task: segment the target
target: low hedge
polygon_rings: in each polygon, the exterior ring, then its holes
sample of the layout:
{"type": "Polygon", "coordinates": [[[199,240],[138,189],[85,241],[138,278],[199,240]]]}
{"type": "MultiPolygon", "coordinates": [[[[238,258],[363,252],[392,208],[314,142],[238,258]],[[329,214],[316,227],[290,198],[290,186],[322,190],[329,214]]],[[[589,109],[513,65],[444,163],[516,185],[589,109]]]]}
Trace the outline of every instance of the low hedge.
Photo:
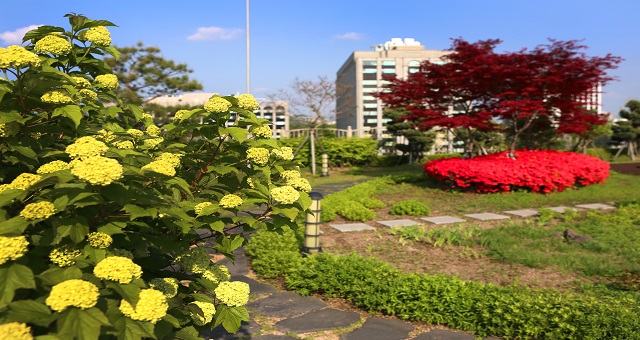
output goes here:
{"type": "Polygon", "coordinates": [[[374,198],[379,187],[390,181],[383,178],[381,179],[376,179],[361,183],[341,191],[327,195],[323,198],[322,205],[323,210],[321,216],[323,222],[329,222],[333,220],[339,215],[351,221],[367,221],[376,218],[377,213],[371,209],[378,209],[386,207],[386,203],[374,198]]]}
{"type": "Polygon", "coordinates": [[[304,258],[297,249],[298,242],[293,233],[279,236],[271,232],[258,232],[250,241],[247,250],[251,257],[254,270],[259,275],[284,275],[287,287],[303,295],[322,294],[326,296],[343,298],[368,311],[394,315],[402,319],[439,324],[474,333],[480,336],[494,335],[514,339],[640,339],[640,305],[636,298],[598,297],[516,286],[503,287],[475,282],[463,281],[455,277],[440,275],[410,274],[399,271],[382,261],[353,254],[348,256],[338,256],[327,254],[314,255],[304,258]]]}

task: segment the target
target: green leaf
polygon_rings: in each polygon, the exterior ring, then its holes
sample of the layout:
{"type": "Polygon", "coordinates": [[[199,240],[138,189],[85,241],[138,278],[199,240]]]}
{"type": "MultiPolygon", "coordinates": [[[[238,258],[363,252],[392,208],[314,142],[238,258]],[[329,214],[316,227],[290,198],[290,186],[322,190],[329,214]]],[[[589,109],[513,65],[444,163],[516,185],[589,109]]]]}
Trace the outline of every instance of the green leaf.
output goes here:
{"type": "Polygon", "coordinates": [[[106,282],[106,286],[116,291],[121,297],[127,301],[133,306],[135,306],[139,300],[139,296],[141,289],[135,285],[131,284],[121,284],[114,282],[106,282]]]}
{"type": "Polygon", "coordinates": [[[35,288],[35,282],[33,274],[30,268],[20,264],[10,262],[0,266],[0,309],[8,305],[13,299],[16,290],[21,288],[30,289],[35,288]]]}
{"type": "Polygon", "coordinates": [[[82,29],[94,27],[103,26],[113,26],[117,27],[117,25],[107,20],[89,20],[85,21],[81,28],[82,29]]]}
{"type": "Polygon", "coordinates": [[[60,243],[64,237],[69,236],[75,244],[82,242],[85,238],[85,237],[89,232],[89,227],[82,223],[77,223],[70,225],[61,225],[56,228],[56,236],[54,240],[54,244],[60,243]]]}
{"type": "Polygon", "coordinates": [[[52,286],[64,281],[74,279],[82,279],[82,273],[80,269],[74,266],[63,268],[57,268],[59,267],[49,269],[41,273],[37,276],[44,284],[52,286]]]}
{"type": "Polygon", "coordinates": [[[199,337],[199,333],[193,326],[191,326],[183,328],[175,334],[175,338],[177,339],[188,340],[199,340],[203,339],[199,337]]]}
{"type": "Polygon", "coordinates": [[[193,197],[190,186],[184,179],[176,177],[175,177],[171,179],[164,182],[168,184],[168,185],[182,189],[181,191],[187,194],[188,197],[192,199],[193,197]]]}
{"type": "Polygon", "coordinates": [[[234,258],[233,251],[240,247],[244,243],[245,239],[242,235],[237,234],[233,235],[222,236],[216,239],[216,243],[213,247],[221,253],[233,259],[234,258]]]}
{"type": "Polygon", "coordinates": [[[49,325],[52,321],[50,318],[51,316],[51,311],[45,304],[31,300],[21,300],[19,301],[15,301],[9,304],[9,311],[7,314],[7,321],[10,321],[26,323],[30,323],[45,327],[49,325]]]}
{"type": "Polygon", "coordinates": [[[308,209],[311,205],[312,201],[308,194],[304,192],[300,192],[300,197],[298,201],[298,202],[304,210],[308,209]]]}
{"type": "Polygon", "coordinates": [[[146,217],[146,216],[155,218],[157,215],[157,209],[155,208],[144,209],[144,208],[131,204],[128,204],[123,207],[124,211],[130,214],[130,219],[131,221],[139,217],[146,217]]]}
{"type": "Polygon", "coordinates": [[[232,136],[231,137],[237,140],[241,143],[247,139],[247,136],[249,132],[246,129],[237,127],[229,127],[227,128],[221,128],[220,130],[220,134],[227,134],[227,133],[232,136]]]}
{"type": "Polygon", "coordinates": [[[51,33],[56,32],[65,32],[65,29],[61,27],[45,25],[43,26],[39,26],[38,28],[28,31],[24,36],[22,40],[23,43],[29,40],[42,38],[43,37],[51,33]]]}
{"type": "Polygon", "coordinates": [[[29,221],[19,216],[17,216],[5,221],[0,224],[0,235],[7,236],[16,236],[21,235],[24,231],[29,225],[29,221]]]}
{"type": "Polygon", "coordinates": [[[56,108],[53,112],[52,117],[58,116],[62,116],[71,119],[74,123],[76,128],[79,126],[83,116],[80,107],[76,105],[67,105],[60,107],[56,108]]]}
{"type": "Polygon", "coordinates": [[[11,203],[15,200],[22,201],[28,192],[24,190],[16,189],[8,189],[0,193],[0,207],[6,206],[7,205],[11,203]]]}
{"type": "Polygon", "coordinates": [[[295,221],[298,216],[299,210],[296,208],[291,207],[287,208],[277,206],[273,206],[273,214],[280,214],[289,218],[291,222],[295,221]]]}
{"type": "Polygon", "coordinates": [[[1,116],[0,114],[0,123],[2,124],[15,121],[21,121],[22,119],[21,115],[16,111],[12,111],[8,112],[3,111],[1,116]]]}
{"type": "Polygon", "coordinates": [[[113,46],[108,46],[103,48],[105,52],[109,53],[115,60],[118,60],[120,57],[122,53],[121,53],[113,46]]]}
{"type": "Polygon", "coordinates": [[[113,118],[114,118],[119,114],[123,112],[123,111],[120,107],[116,106],[111,106],[105,109],[104,108],[104,113],[109,116],[113,118]]]}
{"type": "Polygon", "coordinates": [[[11,149],[18,152],[26,157],[33,159],[37,159],[37,154],[29,147],[21,146],[17,145],[13,145],[12,144],[11,149]]]}
{"type": "Polygon", "coordinates": [[[225,305],[220,305],[217,310],[215,319],[214,328],[221,324],[229,333],[236,333],[240,327],[242,321],[249,321],[249,315],[245,307],[229,307],[225,305]]]}
{"type": "Polygon", "coordinates": [[[217,173],[221,175],[224,175],[230,173],[237,173],[239,170],[237,168],[229,166],[216,165],[214,166],[209,166],[206,171],[217,173]]]}
{"type": "Polygon", "coordinates": [[[57,322],[58,330],[58,334],[60,337],[69,339],[76,338],[86,340],[98,339],[101,332],[101,326],[107,326],[111,324],[103,313],[99,309],[95,307],[83,310],[74,307],[70,307],[61,312],[57,322]]]}

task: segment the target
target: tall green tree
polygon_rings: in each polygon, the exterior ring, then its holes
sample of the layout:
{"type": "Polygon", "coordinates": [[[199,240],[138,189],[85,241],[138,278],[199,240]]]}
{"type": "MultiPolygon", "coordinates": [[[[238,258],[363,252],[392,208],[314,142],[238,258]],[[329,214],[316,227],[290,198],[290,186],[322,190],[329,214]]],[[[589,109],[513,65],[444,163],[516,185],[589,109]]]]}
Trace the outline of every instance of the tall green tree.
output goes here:
{"type": "Polygon", "coordinates": [[[397,137],[405,137],[408,143],[404,144],[396,144],[395,148],[404,154],[408,153],[410,157],[410,161],[421,159],[425,151],[428,151],[434,144],[436,136],[435,132],[428,130],[419,130],[412,121],[404,119],[402,118],[407,115],[407,112],[401,109],[389,109],[383,111],[383,117],[390,120],[386,125],[387,131],[397,137]]]}
{"type": "MultiPolygon", "coordinates": [[[[612,128],[612,142],[620,145],[621,144],[625,143],[628,148],[628,152],[632,159],[635,159],[638,140],[640,137],[640,101],[636,100],[630,100],[625,105],[626,109],[619,110],[620,117],[626,119],[615,122],[612,128]]],[[[616,157],[621,153],[619,151],[616,157]]]]}
{"type": "Polygon", "coordinates": [[[136,104],[145,104],[158,97],[203,89],[202,83],[189,77],[193,70],[183,63],[177,63],[172,60],[168,60],[163,57],[159,48],[151,46],[145,46],[142,42],[138,42],[135,46],[118,48],[121,55],[119,59],[111,58],[105,58],[105,62],[112,68],[120,83],[120,87],[116,92],[119,97],[136,104]]]}

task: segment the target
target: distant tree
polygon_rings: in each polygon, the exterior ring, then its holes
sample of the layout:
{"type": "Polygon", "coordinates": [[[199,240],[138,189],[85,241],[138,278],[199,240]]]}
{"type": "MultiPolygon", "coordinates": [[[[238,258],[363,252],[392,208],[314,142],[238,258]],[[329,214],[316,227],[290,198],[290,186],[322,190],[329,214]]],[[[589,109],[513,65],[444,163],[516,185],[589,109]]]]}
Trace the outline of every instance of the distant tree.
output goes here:
{"type": "Polygon", "coordinates": [[[414,160],[418,160],[422,158],[425,152],[429,150],[433,146],[436,137],[436,133],[432,131],[418,129],[411,121],[404,119],[407,113],[405,111],[397,109],[389,109],[383,111],[383,118],[390,119],[386,126],[387,131],[394,136],[400,136],[405,137],[408,143],[406,144],[396,144],[395,147],[400,151],[410,154],[410,163],[414,160]]]}
{"type": "Polygon", "coordinates": [[[510,155],[515,157],[514,153],[519,137],[541,116],[547,116],[556,127],[556,133],[572,133],[583,135],[591,126],[607,123],[605,118],[587,112],[579,98],[599,84],[603,85],[612,80],[605,71],[616,67],[621,58],[610,55],[603,57],[588,57],[580,51],[585,48],[574,41],[562,42],[552,40],[550,45],[542,45],[530,50],[497,54],[494,50],[501,40],[489,40],[470,43],[460,39],[454,39],[451,53],[442,57],[444,63],[423,62],[420,71],[412,74],[406,79],[391,77],[384,90],[376,95],[391,108],[405,107],[410,113],[406,117],[415,121],[421,129],[440,128],[459,128],[455,131],[464,131],[466,136],[457,136],[466,142],[466,155],[474,154],[473,131],[489,131],[501,129],[500,124],[491,124],[493,119],[509,124],[513,132],[509,147],[510,155]]]}
{"type": "Polygon", "coordinates": [[[180,64],[162,57],[159,48],[145,45],[139,41],[136,46],[117,48],[122,54],[118,60],[111,58],[105,58],[105,62],[110,66],[118,77],[121,86],[117,94],[122,98],[126,98],[130,103],[145,104],[158,97],[168,95],[199,90],[203,89],[202,83],[190,78],[189,74],[193,72],[186,64],[180,64]]]}
{"type": "MultiPolygon", "coordinates": [[[[634,161],[637,153],[637,149],[638,139],[640,139],[640,101],[636,100],[630,100],[625,105],[626,109],[620,110],[619,115],[625,120],[620,120],[614,123],[612,127],[612,142],[619,144],[624,144],[628,149],[628,153],[634,161]]],[[[623,148],[622,147],[615,157],[619,155],[623,148]]]]}

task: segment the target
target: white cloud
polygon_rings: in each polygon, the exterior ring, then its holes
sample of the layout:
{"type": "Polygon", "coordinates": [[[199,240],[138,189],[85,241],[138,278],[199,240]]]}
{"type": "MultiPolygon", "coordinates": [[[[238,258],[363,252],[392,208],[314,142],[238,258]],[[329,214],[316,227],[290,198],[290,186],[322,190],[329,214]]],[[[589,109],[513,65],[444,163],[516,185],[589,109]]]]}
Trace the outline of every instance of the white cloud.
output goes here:
{"type": "Polygon", "coordinates": [[[187,37],[188,40],[198,41],[203,40],[232,40],[237,38],[243,33],[242,29],[233,28],[211,27],[199,27],[195,33],[187,37]]]}
{"type": "Polygon", "coordinates": [[[365,36],[363,34],[355,32],[346,32],[348,33],[341,34],[334,36],[338,39],[347,40],[356,40],[363,39],[365,36]]]}
{"type": "Polygon", "coordinates": [[[23,36],[29,31],[43,25],[30,25],[30,26],[19,28],[14,31],[8,31],[0,33],[0,39],[5,45],[21,44],[23,36]]]}

